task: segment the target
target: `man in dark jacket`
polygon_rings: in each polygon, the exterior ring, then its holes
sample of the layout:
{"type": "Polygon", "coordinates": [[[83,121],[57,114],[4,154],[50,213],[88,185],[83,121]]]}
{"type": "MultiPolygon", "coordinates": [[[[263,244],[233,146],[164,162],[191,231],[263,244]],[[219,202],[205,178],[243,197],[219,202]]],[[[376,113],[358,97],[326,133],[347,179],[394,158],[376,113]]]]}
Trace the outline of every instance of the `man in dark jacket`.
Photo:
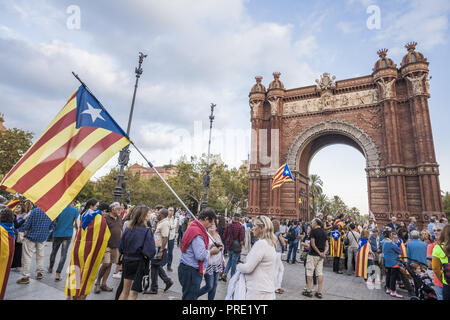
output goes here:
{"type": "Polygon", "coordinates": [[[222,280],[225,281],[227,280],[227,275],[231,268],[231,277],[233,276],[236,270],[236,266],[240,258],[241,249],[244,244],[244,228],[239,221],[240,221],[240,214],[234,214],[232,223],[227,225],[225,229],[224,236],[226,243],[226,247],[229,254],[229,258],[224,272],[222,276],[222,280]]]}

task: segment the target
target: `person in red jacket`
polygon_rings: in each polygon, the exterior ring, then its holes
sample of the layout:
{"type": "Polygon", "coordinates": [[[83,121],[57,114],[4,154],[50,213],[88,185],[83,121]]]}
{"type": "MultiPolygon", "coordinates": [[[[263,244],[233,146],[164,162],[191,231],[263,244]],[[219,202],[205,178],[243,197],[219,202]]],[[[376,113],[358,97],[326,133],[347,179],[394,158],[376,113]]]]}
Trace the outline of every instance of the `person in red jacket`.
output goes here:
{"type": "Polygon", "coordinates": [[[222,276],[221,280],[227,281],[227,275],[231,268],[231,278],[236,271],[236,266],[240,259],[241,250],[244,244],[244,228],[240,222],[240,214],[234,214],[232,223],[231,223],[226,226],[224,234],[224,238],[226,242],[226,246],[229,256],[227,264],[222,276]]]}
{"type": "Polygon", "coordinates": [[[182,253],[178,270],[178,276],[182,289],[182,300],[197,300],[200,289],[202,278],[207,266],[207,262],[210,255],[214,255],[220,253],[219,248],[214,246],[209,249],[209,238],[207,232],[207,230],[216,219],[216,215],[213,209],[207,207],[200,212],[198,219],[191,222],[184,235],[181,241],[180,248],[182,253]]]}

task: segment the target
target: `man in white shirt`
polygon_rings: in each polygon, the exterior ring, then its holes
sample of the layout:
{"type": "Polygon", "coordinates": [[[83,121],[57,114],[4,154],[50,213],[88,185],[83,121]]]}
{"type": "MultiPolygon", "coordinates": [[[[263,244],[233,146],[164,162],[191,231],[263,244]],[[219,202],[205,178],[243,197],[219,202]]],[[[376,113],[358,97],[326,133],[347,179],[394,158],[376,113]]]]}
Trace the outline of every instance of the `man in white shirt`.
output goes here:
{"type": "Polygon", "coordinates": [[[168,247],[168,254],[167,271],[171,272],[173,271],[171,267],[173,258],[173,253],[175,238],[178,231],[178,218],[174,216],[174,207],[173,209],[172,207],[168,209],[169,214],[168,217],[169,226],[168,247]]]}
{"type": "Polygon", "coordinates": [[[177,245],[179,248],[181,240],[183,236],[183,231],[182,227],[184,222],[186,218],[184,212],[180,211],[179,213],[178,220],[178,230],[177,245]]]}

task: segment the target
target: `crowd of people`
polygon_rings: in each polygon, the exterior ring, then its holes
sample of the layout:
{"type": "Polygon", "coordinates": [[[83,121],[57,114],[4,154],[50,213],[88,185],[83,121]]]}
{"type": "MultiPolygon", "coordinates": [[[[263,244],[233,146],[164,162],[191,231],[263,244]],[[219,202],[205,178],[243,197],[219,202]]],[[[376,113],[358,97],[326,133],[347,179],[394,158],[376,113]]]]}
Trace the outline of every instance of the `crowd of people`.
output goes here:
{"type": "MultiPolygon", "coordinates": [[[[44,243],[52,240],[52,249],[47,269],[48,274],[55,272],[55,281],[62,281],[61,274],[65,266],[69,247],[73,245],[66,285],[66,296],[70,299],[85,299],[93,288],[94,295],[115,290],[107,284],[110,275],[121,280],[115,295],[118,300],[136,299],[139,294],[158,294],[160,277],[164,285],[164,293],[174,284],[174,247],[178,246],[181,253],[176,277],[182,287],[182,300],[195,300],[204,295],[214,301],[219,281],[228,282],[226,299],[274,299],[285,291],[282,287],[284,264],[303,264],[305,273],[304,297],[322,298],[324,281],[323,268],[326,259],[331,259],[334,273],[360,277],[371,284],[381,280],[374,277],[376,265],[384,276],[384,291],[393,297],[402,298],[396,289],[409,281],[402,261],[410,262],[413,269],[423,273],[423,265],[427,275],[433,279],[434,291],[438,300],[449,300],[448,274],[450,246],[450,228],[446,219],[433,217],[423,230],[419,230],[414,217],[407,226],[393,217],[385,227],[379,229],[374,218],[361,225],[341,214],[336,217],[325,217],[320,213],[310,221],[277,219],[264,216],[242,217],[238,214],[228,217],[217,215],[213,209],[205,208],[195,218],[183,210],[158,206],[152,209],[144,205],[129,206],[116,202],[109,204],[91,198],[83,204],[74,201],[53,221],[41,210],[28,201],[14,200],[2,206],[0,223],[14,232],[14,253],[10,269],[23,275],[16,283],[26,285],[30,283],[32,257],[36,255],[36,279],[43,279],[45,271],[44,243]],[[60,250],[60,259],[54,271],[57,254],[60,250]]],[[[418,295],[416,279],[413,277],[415,294],[418,295]]]]}

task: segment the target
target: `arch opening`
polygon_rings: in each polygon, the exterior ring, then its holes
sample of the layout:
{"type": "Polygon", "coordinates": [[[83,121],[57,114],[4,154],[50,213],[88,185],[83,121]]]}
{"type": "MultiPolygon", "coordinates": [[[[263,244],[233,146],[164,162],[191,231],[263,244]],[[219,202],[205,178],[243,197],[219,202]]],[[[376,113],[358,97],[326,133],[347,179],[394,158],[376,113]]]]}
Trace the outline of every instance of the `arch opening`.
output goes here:
{"type": "Polygon", "coordinates": [[[335,140],[335,143],[330,143],[318,150],[310,156],[308,167],[307,175],[316,174],[322,182],[322,192],[327,198],[322,197],[321,203],[318,203],[317,211],[325,211],[326,202],[331,203],[336,195],[339,197],[349,209],[356,207],[359,211],[361,215],[367,215],[369,208],[369,203],[367,177],[365,170],[365,158],[362,152],[358,148],[352,145],[335,140]]]}

